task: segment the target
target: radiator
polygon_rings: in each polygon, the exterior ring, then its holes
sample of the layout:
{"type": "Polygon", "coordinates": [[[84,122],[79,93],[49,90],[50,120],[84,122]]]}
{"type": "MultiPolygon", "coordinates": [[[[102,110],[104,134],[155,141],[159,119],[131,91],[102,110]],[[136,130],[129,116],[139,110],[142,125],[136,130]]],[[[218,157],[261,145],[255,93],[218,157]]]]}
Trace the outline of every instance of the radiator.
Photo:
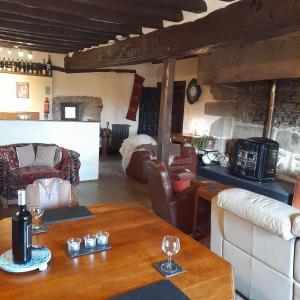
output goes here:
{"type": "Polygon", "coordinates": [[[114,152],[119,152],[119,148],[120,149],[124,139],[128,138],[129,134],[129,129],[130,125],[126,124],[112,124],[112,136],[111,147],[114,152]]]}

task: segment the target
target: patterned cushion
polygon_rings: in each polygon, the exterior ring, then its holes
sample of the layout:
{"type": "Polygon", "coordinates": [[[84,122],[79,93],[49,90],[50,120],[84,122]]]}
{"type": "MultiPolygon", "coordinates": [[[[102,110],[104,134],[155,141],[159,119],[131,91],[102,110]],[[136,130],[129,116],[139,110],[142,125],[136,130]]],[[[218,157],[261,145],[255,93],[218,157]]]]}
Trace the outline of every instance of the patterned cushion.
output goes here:
{"type": "Polygon", "coordinates": [[[13,170],[18,167],[18,161],[16,153],[13,147],[8,147],[10,148],[1,148],[0,151],[0,156],[2,156],[6,162],[9,169],[9,170],[13,170]]]}
{"type": "Polygon", "coordinates": [[[33,161],[33,166],[37,166],[42,167],[42,166],[49,167],[53,167],[54,165],[54,159],[57,147],[58,146],[37,146],[36,156],[34,162],[33,161]]]}
{"type": "Polygon", "coordinates": [[[19,165],[20,169],[22,167],[27,167],[32,166],[35,158],[35,154],[34,151],[33,146],[34,145],[30,144],[29,145],[21,147],[16,147],[16,149],[19,165]]]}
{"type": "Polygon", "coordinates": [[[64,175],[62,171],[53,168],[47,167],[26,167],[22,168],[18,168],[14,170],[9,173],[9,179],[11,184],[18,185],[24,185],[31,184],[34,180],[42,178],[49,178],[56,177],[64,179],[64,175]]]}

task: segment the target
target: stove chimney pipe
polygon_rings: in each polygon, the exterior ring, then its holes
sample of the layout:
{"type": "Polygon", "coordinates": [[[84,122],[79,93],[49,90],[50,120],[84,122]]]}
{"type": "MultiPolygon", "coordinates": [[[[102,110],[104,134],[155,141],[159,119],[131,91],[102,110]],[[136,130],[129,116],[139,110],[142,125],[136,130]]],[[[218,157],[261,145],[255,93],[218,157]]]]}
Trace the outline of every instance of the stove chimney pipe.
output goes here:
{"type": "Polygon", "coordinates": [[[274,108],[275,104],[276,93],[277,83],[276,79],[272,81],[270,96],[269,110],[267,122],[264,134],[265,139],[266,138],[271,138],[272,125],[273,121],[274,108]]]}

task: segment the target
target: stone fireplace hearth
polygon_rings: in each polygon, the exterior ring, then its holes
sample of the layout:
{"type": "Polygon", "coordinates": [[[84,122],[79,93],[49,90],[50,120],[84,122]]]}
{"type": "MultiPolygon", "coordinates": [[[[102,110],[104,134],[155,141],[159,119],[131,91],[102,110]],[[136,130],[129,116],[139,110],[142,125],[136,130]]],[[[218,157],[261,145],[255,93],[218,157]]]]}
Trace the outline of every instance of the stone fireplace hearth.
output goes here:
{"type": "MultiPolygon", "coordinates": [[[[257,136],[263,136],[265,126],[268,114],[271,81],[258,81],[212,86],[211,91],[216,101],[205,103],[205,114],[221,117],[211,125],[210,133],[218,138],[218,149],[223,152],[230,152],[235,140],[239,138],[247,138],[257,136]]],[[[293,175],[299,174],[300,170],[300,78],[295,79],[283,79],[277,80],[277,88],[273,121],[272,134],[271,138],[279,142],[280,148],[278,170],[282,173],[293,175]]]]}
{"type": "Polygon", "coordinates": [[[77,121],[94,121],[99,122],[101,117],[101,113],[103,106],[101,97],[78,96],[60,96],[58,97],[54,97],[52,103],[52,120],[61,120],[62,112],[62,108],[65,105],[74,104],[78,109],[78,116],[77,121]]]}

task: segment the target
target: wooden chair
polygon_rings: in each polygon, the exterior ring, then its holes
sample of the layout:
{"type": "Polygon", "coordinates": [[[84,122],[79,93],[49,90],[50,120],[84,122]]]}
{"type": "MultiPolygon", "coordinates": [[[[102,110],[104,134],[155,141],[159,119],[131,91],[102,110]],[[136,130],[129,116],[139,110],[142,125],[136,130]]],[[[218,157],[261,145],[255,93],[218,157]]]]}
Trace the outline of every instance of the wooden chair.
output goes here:
{"type": "Polygon", "coordinates": [[[30,205],[38,200],[41,204],[42,208],[47,209],[52,209],[60,207],[69,207],[78,206],[78,201],[76,195],[75,187],[71,185],[69,181],[63,180],[59,178],[48,178],[42,179],[35,180],[32,184],[28,185],[26,189],[26,193],[27,205],[30,205]]]}

